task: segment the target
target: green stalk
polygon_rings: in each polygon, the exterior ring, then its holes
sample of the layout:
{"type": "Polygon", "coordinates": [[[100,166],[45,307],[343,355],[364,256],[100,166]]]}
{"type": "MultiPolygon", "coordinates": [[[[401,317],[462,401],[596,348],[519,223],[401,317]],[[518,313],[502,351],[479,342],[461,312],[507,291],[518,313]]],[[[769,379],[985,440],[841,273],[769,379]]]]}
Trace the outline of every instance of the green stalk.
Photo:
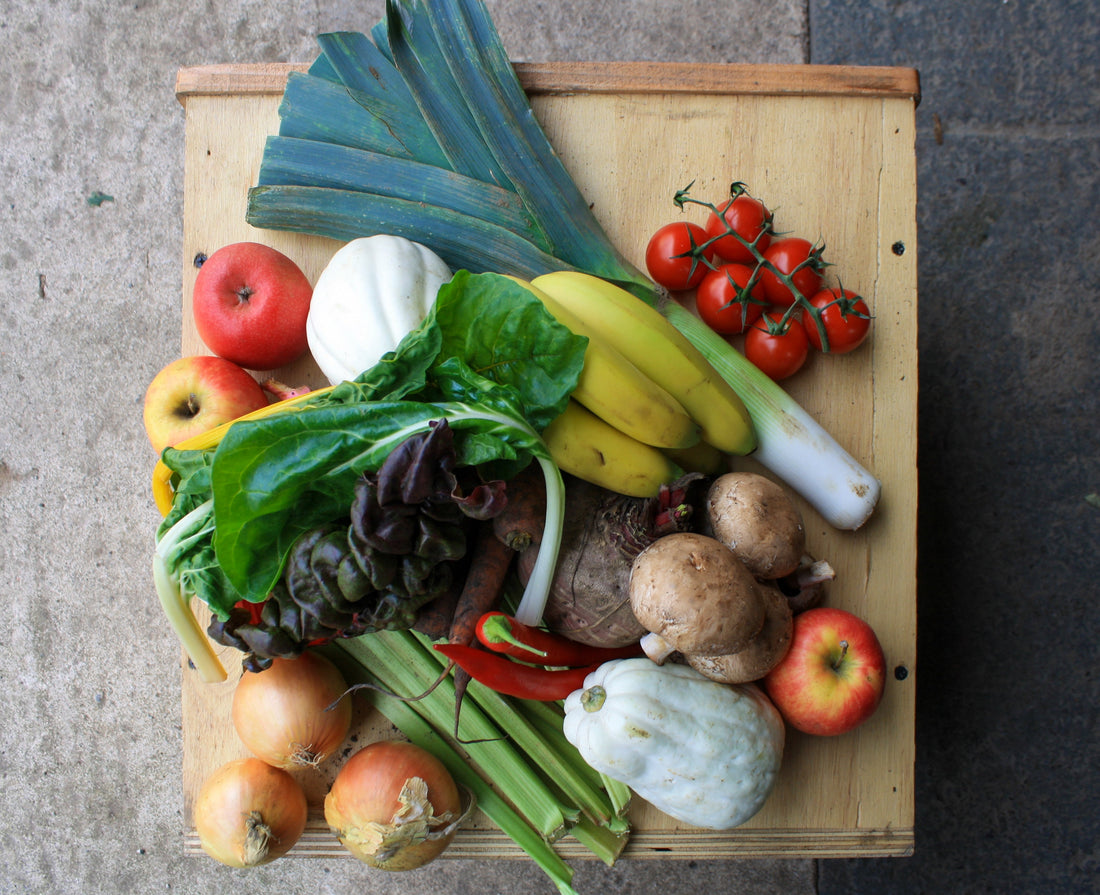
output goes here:
{"type": "Polygon", "coordinates": [[[336,144],[279,135],[267,137],[257,185],[311,186],[355,191],[447,208],[457,213],[475,217],[523,236],[542,248],[542,235],[515,194],[499,187],[421,162],[336,144]]]}
{"type": "MultiPolygon", "coordinates": [[[[595,785],[582,769],[588,767],[575,748],[563,737],[559,726],[556,735],[547,736],[546,731],[537,729],[525,715],[525,701],[512,701],[476,680],[471,680],[468,685],[467,699],[472,699],[537,765],[539,769],[561,793],[567,803],[576,805],[597,824],[607,824],[613,816],[613,807],[597,778],[595,785]]],[[[449,666],[449,659],[431,648],[423,637],[418,640],[435,658],[441,669],[449,666]]],[[[463,711],[469,703],[463,701],[463,711]]]]}
{"type": "MultiPolygon", "coordinates": [[[[563,807],[543,781],[505,737],[501,730],[489,720],[476,704],[464,704],[457,736],[471,760],[491,774],[494,781],[527,819],[550,842],[565,834],[568,824],[576,820],[576,812],[563,807]]],[[[410,697],[423,695],[439,676],[439,667],[415,640],[408,640],[397,632],[378,632],[338,642],[340,646],[375,675],[390,692],[410,697]]],[[[455,698],[453,681],[448,676],[431,692],[411,704],[437,731],[447,731],[453,728],[455,698]]]]}
{"type": "MultiPolygon", "coordinates": [[[[560,703],[521,701],[520,707],[527,720],[535,727],[548,742],[560,740],[581,759],[577,767],[585,774],[590,786],[603,788],[612,806],[613,818],[625,820],[633,794],[628,786],[597,771],[581,758],[575,747],[564,737],[562,707],[560,703]]],[[[612,822],[611,826],[616,829],[622,829],[623,825],[612,822]]]]}
{"type": "MultiPolygon", "coordinates": [[[[573,871],[552,848],[466,761],[410,704],[377,691],[371,691],[367,699],[412,742],[439,758],[457,782],[471,791],[476,798],[479,810],[495,824],[543,870],[561,895],[577,895],[571,884],[573,871]]],[[[323,650],[341,669],[350,680],[359,680],[383,687],[382,682],[371,674],[368,668],[357,661],[338,642],[323,650]]]]}
{"type": "Polygon", "coordinates": [[[179,519],[162,535],[156,545],[152,563],[154,586],[165,615],[202,680],[207,683],[225,681],[227,673],[212,647],[209,639],[200,627],[179,579],[170,569],[169,562],[178,551],[182,551],[209,531],[212,525],[212,500],[206,500],[179,519]]]}
{"type": "Polygon", "coordinates": [[[570,834],[587,848],[598,858],[608,866],[613,866],[629,841],[628,829],[620,831],[606,825],[597,824],[585,815],[578,823],[571,828],[570,834]]]}
{"type": "Polygon", "coordinates": [[[386,21],[390,50],[395,66],[415,100],[424,120],[456,172],[510,189],[510,181],[486,145],[470,111],[462,101],[456,84],[424,13],[423,3],[405,3],[410,9],[407,15],[396,3],[386,3],[386,21]]]}
{"type": "Polygon", "coordinates": [[[169,572],[162,556],[155,552],[153,558],[153,573],[154,583],[163,611],[192,663],[205,683],[213,683],[226,680],[227,673],[211,646],[209,640],[201,629],[188,603],[175,580],[169,572]]]}
{"type": "Polygon", "coordinates": [[[299,72],[292,72],[288,77],[279,111],[280,119],[279,133],[286,136],[317,140],[374,151],[397,157],[411,158],[446,169],[449,163],[414,106],[409,109],[400,103],[360,92],[322,78],[299,72]]]}
{"type": "Polygon", "coordinates": [[[318,35],[317,39],[322,55],[337,82],[363,95],[383,97],[390,102],[407,110],[411,116],[417,113],[416,105],[412,95],[390,58],[371,42],[366,35],[356,32],[336,32],[318,35]]]}
{"type": "Polygon", "coordinates": [[[779,477],[813,506],[829,524],[843,530],[856,530],[869,518],[877,503],[882,484],[836,442],[834,438],[788,394],[699,318],[673,300],[667,300],[660,307],[661,312],[706,358],[742,399],[750,414],[757,437],[757,447],[752,457],[779,477]]]}
{"type": "Polygon", "coordinates": [[[381,233],[401,236],[429,246],[453,269],[509,274],[528,280],[546,272],[563,269],[566,265],[520,235],[480,219],[437,206],[352,191],[306,186],[280,186],[256,186],[249,190],[246,219],[253,227],[307,233],[346,242],[357,238],[381,233]]]}
{"type": "Polygon", "coordinates": [[[628,785],[612,778],[601,772],[600,774],[604,787],[610,798],[617,817],[626,818],[633,794],[628,785]]]}
{"type": "Polygon", "coordinates": [[[565,739],[563,731],[563,716],[560,710],[560,703],[555,703],[525,700],[519,704],[527,721],[535,727],[546,742],[555,742],[559,740],[567,745],[580,759],[578,766],[579,771],[585,776],[588,786],[603,788],[603,782],[600,774],[575,752],[575,747],[565,739]]]}
{"type": "Polygon", "coordinates": [[[645,277],[617,252],[534,116],[529,102],[489,14],[481,0],[450,0],[429,5],[428,15],[454,77],[487,145],[554,247],[554,254],[570,265],[609,279],[626,283],[647,282],[645,277]]]}

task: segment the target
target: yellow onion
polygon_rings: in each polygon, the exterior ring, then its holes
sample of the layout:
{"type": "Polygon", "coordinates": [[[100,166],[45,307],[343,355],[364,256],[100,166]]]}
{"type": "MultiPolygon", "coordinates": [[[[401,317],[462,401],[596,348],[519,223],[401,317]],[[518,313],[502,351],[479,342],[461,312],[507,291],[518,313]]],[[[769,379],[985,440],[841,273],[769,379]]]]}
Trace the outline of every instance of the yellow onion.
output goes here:
{"type": "Polygon", "coordinates": [[[259,672],[244,671],[235,691],[232,706],[232,721],[241,740],[253,755],[274,766],[289,769],[318,765],[339,748],[348,734],[352,718],[351,699],[342,695],[348,690],[343,676],[329,660],[313,652],[307,652],[294,659],[274,659],[270,667],[259,672]]]}
{"type": "Polygon", "coordinates": [[[273,767],[255,758],[233,760],[215,771],[204,783],[194,806],[194,820],[201,846],[208,855],[231,867],[246,868],[265,864],[285,854],[296,844],[305,827],[308,811],[306,797],[300,785],[287,771],[273,767]]]}
{"type": "Polygon", "coordinates": [[[421,867],[439,856],[451,842],[464,816],[459,790],[446,767],[434,756],[422,748],[404,741],[378,741],[356,752],[341,769],[325,799],[324,810],[326,820],[333,832],[352,855],[373,867],[389,871],[405,871],[421,867]]]}

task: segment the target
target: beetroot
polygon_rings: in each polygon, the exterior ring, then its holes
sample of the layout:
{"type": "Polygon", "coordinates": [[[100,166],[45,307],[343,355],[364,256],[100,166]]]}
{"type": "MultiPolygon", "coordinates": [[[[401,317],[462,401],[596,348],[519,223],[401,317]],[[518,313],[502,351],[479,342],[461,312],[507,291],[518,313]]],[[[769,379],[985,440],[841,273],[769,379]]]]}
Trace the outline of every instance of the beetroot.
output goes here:
{"type": "MultiPolygon", "coordinates": [[[[638,641],[646,632],[630,609],[628,586],[632,561],[651,542],[671,532],[690,530],[696,507],[706,491],[706,477],[691,473],[666,488],[655,498],[631,498],[603,489],[571,476],[566,475],[566,522],[551,591],[543,618],[548,629],[585,644],[600,646],[624,646],[638,641]]],[[[537,543],[520,553],[519,573],[525,584],[538,554],[537,543]]]]}

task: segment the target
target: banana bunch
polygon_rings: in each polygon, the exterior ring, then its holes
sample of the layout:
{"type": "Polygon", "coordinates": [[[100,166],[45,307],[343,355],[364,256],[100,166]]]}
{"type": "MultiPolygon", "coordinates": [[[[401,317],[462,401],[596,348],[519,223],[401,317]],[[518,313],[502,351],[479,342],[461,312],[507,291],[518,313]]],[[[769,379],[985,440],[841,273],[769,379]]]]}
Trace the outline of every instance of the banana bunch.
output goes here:
{"type": "Polygon", "coordinates": [[[624,289],[594,276],[570,270],[541,275],[530,282],[515,280],[534,294],[562,326],[588,338],[583,370],[567,410],[543,433],[557,463],[564,471],[619,493],[639,497],[654,496],[662,484],[675,480],[682,467],[713,471],[727,454],[748,454],[756,445],[749,414],[741,400],[701,354],[658,311],[624,289]]]}

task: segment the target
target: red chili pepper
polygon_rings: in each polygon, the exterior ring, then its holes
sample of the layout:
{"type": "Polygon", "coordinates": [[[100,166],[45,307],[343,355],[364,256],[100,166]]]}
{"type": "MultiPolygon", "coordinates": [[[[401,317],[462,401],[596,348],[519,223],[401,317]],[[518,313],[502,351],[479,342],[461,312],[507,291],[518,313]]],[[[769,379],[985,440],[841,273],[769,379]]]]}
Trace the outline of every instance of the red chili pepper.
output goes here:
{"type": "Polygon", "coordinates": [[[249,614],[249,623],[253,625],[258,625],[261,623],[263,607],[266,601],[254,602],[241,599],[234,604],[234,609],[243,610],[249,614]]]}
{"type": "Polygon", "coordinates": [[[503,656],[465,645],[442,643],[433,647],[453,661],[475,680],[502,694],[520,698],[541,701],[557,701],[565,698],[574,691],[582,688],[586,676],[598,668],[600,663],[587,666],[560,670],[522,664],[503,656]]]}
{"type": "Polygon", "coordinates": [[[601,663],[615,659],[641,656],[643,652],[639,643],[617,648],[598,647],[580,643],[537,627],[522,624],[511,616],[499,611],[492,611],[481,616],[476,627],[476,637],[488,649],[525,661],[552,666],[575,667],[601,663]]]}

